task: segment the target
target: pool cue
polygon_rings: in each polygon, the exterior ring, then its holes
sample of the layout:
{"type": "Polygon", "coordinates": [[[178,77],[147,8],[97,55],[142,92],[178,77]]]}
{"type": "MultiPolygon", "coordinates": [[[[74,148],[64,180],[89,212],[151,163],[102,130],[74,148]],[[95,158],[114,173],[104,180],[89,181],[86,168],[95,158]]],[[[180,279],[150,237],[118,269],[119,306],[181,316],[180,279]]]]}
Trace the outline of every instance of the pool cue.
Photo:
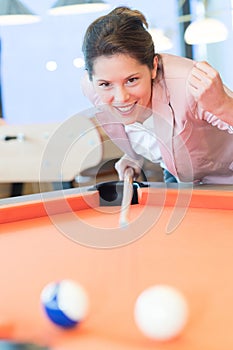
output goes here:
{"type": "Polygon", "coordinates": [[[125,170],[124,177],[123,192],[123,196],[121,206],[119,223],[121,228],[125,227],[127,226],[129,222],[128,219],[128,215],[132,199],[133,195],[133,184],[134,170],[130,167],[125,170]]]}

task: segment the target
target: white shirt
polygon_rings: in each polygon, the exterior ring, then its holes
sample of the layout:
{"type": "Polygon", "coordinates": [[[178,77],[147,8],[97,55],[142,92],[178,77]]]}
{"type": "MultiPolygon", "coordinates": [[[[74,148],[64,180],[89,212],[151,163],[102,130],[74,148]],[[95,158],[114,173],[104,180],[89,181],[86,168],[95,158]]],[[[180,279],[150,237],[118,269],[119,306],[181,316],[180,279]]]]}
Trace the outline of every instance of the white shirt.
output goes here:
{"type": "Polygon", "coordinates": [[[161,155],[157,140],[155,134],[154,130],[154,126],[153,115],[152,117],[147,118],[143,124],[137,122],[132,124],[126,125],[125,130],[127,134],[133,149],[138,154],[142,156],[150,161],[154,163],[161,163],[161,155]]]}

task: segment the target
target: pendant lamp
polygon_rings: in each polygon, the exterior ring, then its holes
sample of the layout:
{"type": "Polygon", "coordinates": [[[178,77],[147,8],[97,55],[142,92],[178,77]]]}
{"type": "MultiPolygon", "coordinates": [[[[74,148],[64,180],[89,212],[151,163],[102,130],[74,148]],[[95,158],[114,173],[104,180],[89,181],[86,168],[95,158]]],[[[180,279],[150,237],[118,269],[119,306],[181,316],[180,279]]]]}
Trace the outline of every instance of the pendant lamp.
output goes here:
{"type": "Polygon", "coordinates": [[[89,0],[85,1],[79,0],[59,0],[55,2],[55,4],[49,9],[48,13],[52,15],[62,15],[81,14],[88,13],[99,12],[107,10],[110,6],[110,5],[101,0],[89,0]]]}
{"type": "Polygon", "coordinates": [[[186,43],[191,45],[200,44],[205,44],[214,43],[226,40],[228,35],[228,31],[226,26],[223,22],[218,19],[211,17],[209,9],[209,4],[208,0],[197,0],[195,8],[196,16],[196,20],[192,21],[186,29],[184,35],[184,39],[186,43]]]}
{"type": "Polygon", "coordinates": [[[3,25],[7,26],[8,25],[16,25],[33,23],[38,22],[40,21],[40,17],[34,14],[25,6],[18,0],[0,0],[0,26],[3,25]]]}
{"type": "Polygon", "coordinates": [[[149,33],[150,33],[154,42],[155,50],[158,52],[162,52],[171,49],[173,46],[171,39],[164,34],[163,30],[156,28],[151,28],[150,30],[149,28],[149,33]]]}
{"type": "Polygon", "coordinates": [[[202,18],[204,19],[197,20],[191,23],[187,28],[184,35],[184,38],[187,44],[193,45],[198,44],[202,44],[215,43],[223,41],[227,39],[228,35],[228,31],[224,23],[216,19],[212,18],[202,18]]]}

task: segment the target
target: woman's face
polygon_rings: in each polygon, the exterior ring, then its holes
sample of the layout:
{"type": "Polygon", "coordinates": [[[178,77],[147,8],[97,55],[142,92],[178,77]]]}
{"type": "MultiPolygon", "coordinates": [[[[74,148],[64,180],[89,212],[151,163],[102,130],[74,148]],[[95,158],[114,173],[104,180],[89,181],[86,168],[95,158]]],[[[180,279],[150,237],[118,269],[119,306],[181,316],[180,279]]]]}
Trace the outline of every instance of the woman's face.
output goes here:
{"type": "Polygon", "coordinates": [[[120,55],[106,56],[100,56],[94,61],[93,78],[93,85],[96,92],[99,96],[103,104],[105,104],[111,107],[125,124],[129,124],[137,121],[141,121],[137,113],[139,106],[146,108],[151,108],[151,101],[152,79],[155,79],[157,68],[157,60],[155,57],[154,67],[151,71],[147,65],[143,65],[133,58],[127,55],[121,54],[120,55]]]}

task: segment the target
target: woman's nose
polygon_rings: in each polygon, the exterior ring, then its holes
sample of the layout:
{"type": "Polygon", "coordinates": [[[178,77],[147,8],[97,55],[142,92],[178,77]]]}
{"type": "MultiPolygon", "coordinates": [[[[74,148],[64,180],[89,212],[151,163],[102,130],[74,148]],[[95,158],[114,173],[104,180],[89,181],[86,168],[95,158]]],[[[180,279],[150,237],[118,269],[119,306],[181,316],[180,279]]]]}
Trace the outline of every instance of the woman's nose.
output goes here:
{"type": "Polygon", "coordinates": [[[122,87],[118,87],[117,89],[116,87],[114,94],[114,98],[115,102],[124,102],[128,100],[129,98],[129,94],[126,88],[122,87]]]}

